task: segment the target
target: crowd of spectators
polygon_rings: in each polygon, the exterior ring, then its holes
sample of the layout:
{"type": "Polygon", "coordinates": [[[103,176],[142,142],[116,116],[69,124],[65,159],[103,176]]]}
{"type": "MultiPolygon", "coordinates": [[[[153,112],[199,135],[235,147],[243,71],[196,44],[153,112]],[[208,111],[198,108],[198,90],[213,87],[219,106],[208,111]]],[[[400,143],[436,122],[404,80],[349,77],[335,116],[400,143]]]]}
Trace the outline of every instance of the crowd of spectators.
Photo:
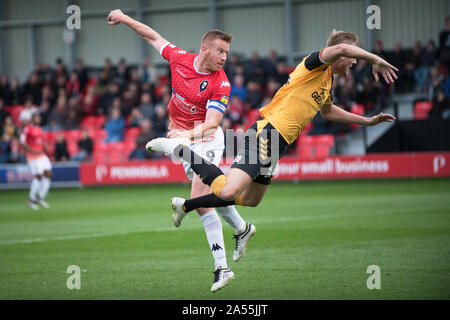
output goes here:
{"type": "MultiPolygon", "coordinates": [[[[69,70],[62,60],[58,59],[53,67],[38,63],[24,83],[20,83],[18,78],[2,74],[0,80],[0,163],[23,161],[19,140],[20,128],[13,120],[5,106],[25,106],[18,119],[26,119],[34,112],[40,113],[44,131],[53,131],[81,129],[82,119],[87,116],[105,116],[106,120],[103,126],[107,133],[104,143],[123,141],[125,129],[132,127],[140,127],[140,133],[136,138],[136,149],[128,154],[129,159],[146,159],[153,155],[145,151],[145,142],[152,138],[166,135],[168,123],[167,106],[171,97],[170,70],[159,74],[148,57],[140,66],[129,65],[123,57],[115,66],[108,57],[102,67],[96,70],[85,67],[82,60],[77,61],[73,69],[69,70]]],[[[450,18],[446,18],[446,29],[441,32],[439,46],[431,40],[424,46],[417,40],[412,49],[403,49],[401,43],[396,43],[392,50],[385,51],[381,40],[376,41],[374,52],[399,68],[399,78],[394,87],[386,85],[383,81],[375,82],[371,73],[371,65],[360,59],[345,78],[337,76],[333,82],[333,102],[347,111],[355,104],[364,106],[366,114],[379,112],[385,107],[392,93],[420,92],[426,94],[434,104],[432,117],[449,117],[450,79],[450,18]]],[[[224,129],[245,127],[254,111],[267,104],[282,85],[287,81],[294,66],[288,66],[285,59],[272,50],[268,57],[262,57],[255,51],[250,58],[231,52],[224,69],[231,83],[230,101],[222,125],[224,129]]],[[[93,143],[87,130],[82,130],[77,153],[69,155],[62,133],[56,137],[54,161],[76,160],[81,161],[88,159],[93,149],[93,143]]],[[[352,130],[350,126],[331,123],[318,115],[314,119],[310,134],[344,134],[352,130]]]]}

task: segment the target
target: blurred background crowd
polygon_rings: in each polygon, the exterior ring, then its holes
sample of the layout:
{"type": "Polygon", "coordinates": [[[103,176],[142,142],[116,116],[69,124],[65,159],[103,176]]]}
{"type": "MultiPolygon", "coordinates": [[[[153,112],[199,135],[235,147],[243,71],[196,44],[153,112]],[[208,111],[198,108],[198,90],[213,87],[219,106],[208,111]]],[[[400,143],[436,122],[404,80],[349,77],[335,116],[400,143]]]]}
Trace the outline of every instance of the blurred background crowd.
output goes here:
{"type": "MultiPolygon", "coordinates": [[[[115,64],[108,57],[100,68],[86,67],[80,59],[70,71],[61,58],[52,65],[37,64],[25,82],[20,82],[17,77],[5,74],[0,75],[0,163],[11,163],[24,162],[25,158],[18,139],[24,122],[34,113],[41,114],[41,125],[51,143],[49,151],[53,161],[91,161],[96,144],[127,142],[125,148],[127,160],[144,160],[158,155],[145,152],[145,143],[152,138],[166,135],[168,124],[167,106],[171,97],[170,70],[167,66],[162,72],[154,66],[148,57],[141,65],[131,65],[123,58],[115,64]]],[[[446,18],[446,28],[440,33],[439,44],[431,40],[426,43],[416,41],[413,48],[403,48],[401,43],[396,43],[392,50],[384,50],[382,40],[376,40],[374,53],[384,58],[399,69],[399,78],[394,86],[387,86],[383,81],[375,82],[369,64],[360,59],[345,79],[336,76],[333,83],[333,102],[345,110],[368,115],[380,112],[389,102],[393,94],[402,94],[414,92],[422,93],[432,104],[427,117],[434,118],[450,118],[450,18],[446,18]]],[[[295,66],[289,66],[284,58],[272,50],[268,57],[261,57],[256,51],[249,57],[234,53],[230,54],[224,69],[231,83],[231,98],[222,125],[223,129],[244,129],[258,117],[257,110],[268,103],[277,91],[288,79],[295,66]]],[[[308,134],[323,134],[344,135],[352,130],[351,126],[329,122],[317,114],[308,130],[308,134]]]]}

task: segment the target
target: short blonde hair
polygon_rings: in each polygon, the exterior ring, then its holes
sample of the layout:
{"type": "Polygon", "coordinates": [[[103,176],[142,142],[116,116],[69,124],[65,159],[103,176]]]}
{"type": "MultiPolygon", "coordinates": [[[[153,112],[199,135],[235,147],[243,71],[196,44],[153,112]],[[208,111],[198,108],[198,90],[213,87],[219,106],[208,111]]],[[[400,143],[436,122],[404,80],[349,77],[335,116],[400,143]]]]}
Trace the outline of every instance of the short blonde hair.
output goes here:
{"type": "Polygon", "coordinates": [[[353,43],[358,46],[360,46],[359,36],[355,34],[356,33],[341,31],[336,31],[336,29],[333,29],[330,34],[328,38],[326,46],[328,47],[347,42],[349,43],[353,43]]]}
{"type": "Polygon", "coordinates": [[[214,29],[207,32],[202,36],[201,40],[201,44],[204,44],[205,42],[212,41],[218,38],[223,40],[228,43],[231,43],[232,39],[232,35],[226,33],[222,31],[217,29],[214,29]]]}

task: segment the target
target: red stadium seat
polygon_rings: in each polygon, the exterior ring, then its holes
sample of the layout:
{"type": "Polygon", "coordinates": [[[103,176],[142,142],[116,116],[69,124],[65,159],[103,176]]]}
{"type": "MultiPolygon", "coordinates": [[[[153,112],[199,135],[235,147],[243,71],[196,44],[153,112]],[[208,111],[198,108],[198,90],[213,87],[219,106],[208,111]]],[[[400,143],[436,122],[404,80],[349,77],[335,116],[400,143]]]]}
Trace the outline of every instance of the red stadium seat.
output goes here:
{"type": "Polygon", "coordinates": [[[94,162],[97,163],[106,163],[108,159],[107,154],[108,153],[100,152],[94,152],[93,157],[94,162]]]}
{"type": "Polygon", "coordinates": [[[315,145],[318,146],[325,146],[329,148],[331,148],[334,144],[334,136],[330,134],[322,134],[324,135],[319,135],[315,137],[315,145]]]}
{"type": "Polygon", "coordinates": [[[123,154],[120,152],[113,151],[108,153],[108,162],[111,163],[121,163],[123,160],[123,154]]]}
{"type": "Polygon", "coordinates": [[[114,152],[121,153],[125,151],[125,144],[122,142],[116,142],[112,143],[109,143],[107,144],[108,148],[111,152],[114,152]]]}
{"type": "Polygon", "coordinates": [[[328,146],[322,145],[317,145],[315,149],[315,158],[319,158],[319,159],[328,157],[330,154],[330,149],[328,146]]]}
{"type": "Polygon", "coordinates": [[[90,132],[90,137],[98,143],[104,140],[107,136],[107,131],[103,129],[92,129],[90,132]]]}
{"type": "Polygon", "coordinates": [[[253,123],[257,121],[260,115],[259,113],[259,109],[254,109],[250,111],[249,111],[246,116],[247,119],[245,125],[245,129],[243,130],[247,130],[253,123]]]}
{"type": "Polygon", "coordinates": [[[313,159],[313,152],[314,148],[312,146],[308,145],[300,147],[299,146],[298,153],[299,157],[306,160],[313,159]]]}
{"type": "Polygon", "coordinates": [[[94,122],[95,128],[100,129],[101,129],[106,121],[106,116],[97,116],[96,118],[95,116],[95,120],[94,122]]]}
{"type": "Polygon", "coordinates": [[[125,131],[124,137],[124,141],[135,141],[136,138],[139,134],[141,130],[139,127],[130,127],[132,128],[127,128],[125,131]]]}
{"type": "Polygon", "coordinates": [[[134,140],[129,140],[131,141],[126,141],[124,142],[124,146],[126,151],[131,151],[135,149],[136,148],[136,144],[134,140]]]}
{"type": "Polygon", "coordinates": [[[65,130],[67,131],[63,131],[64,138],[66,139],[67,143],[69,143],[69,141],[74,141],[78,142],[79,138],[80,140],[81,132],[78,130],[65,130]]]}
{"type": "Polygon", "coordinates": [[[95,152],[99,152],[106,153],[109,149],[108,144],[100,142],[94,144],[94,148],[95,152]]]}
{"type": "Polygon", "coordinates": [[[78,151],[78,146],[76,142],[67,142],[67,148],[70,155],[72,156],[72,155],[77,153],[78,151]]]}
{"type": "Polygon", "coordinates": [[[432,101],[418,101],[414,104],[413,117],[416,120],[421,120],[426,119],[428,118],[428,114],[432,107],[432,101]]]}
{"type": "MultiPolygon", "coordinates": [[[[363,104],[353,104],[350,109],[350,113],[351,112],[358,115],[363,116],[364,116],[365,109],[363,104]]],[[[356,129],[359,128],[359,125],[355,124],[350,124],[350,126],[352,129],[356,129]]]]}
{"type": "Polygon", "coordinates": [[[301,135],[298,140],[297,143],[298,147],[300,148],[304,146],[307,147],[305,146],[313,147],[315,144],[315,137],[311,135],[301,135]]]}
{"type": "Polygon", "coordinates": [[[19,116],[20,118],[20,114],[25,108],[25,107],[21,105],[16,105],[14,106],[6,106],[5,109],[11,116],[15,125],[20,126],[20,121],[19,116]]]}

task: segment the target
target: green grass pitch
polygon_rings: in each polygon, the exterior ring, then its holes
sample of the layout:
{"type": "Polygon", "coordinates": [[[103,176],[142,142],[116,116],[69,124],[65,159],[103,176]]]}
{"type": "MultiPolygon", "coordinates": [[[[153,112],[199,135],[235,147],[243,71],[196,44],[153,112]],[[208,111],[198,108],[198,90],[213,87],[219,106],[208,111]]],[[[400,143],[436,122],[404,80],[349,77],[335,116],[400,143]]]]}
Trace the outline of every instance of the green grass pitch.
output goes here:
{"type": "Polygon", "coordinates": [[[234,245],[232,228],[223,221],[223,226],[228,262],[236,276],[228,286],[214,294],[210,293],[213,276],[213,261],[199,217],[194,211],[178,229],[172,226],[169,201],[172,196],[189,196],[189,185],[164,185],[53,189],[47,199],[52,208],[35,212],[26,205],[27,191],[0,191],[0,299],[277,299],[450,299],[450,179],[420,180],[319,181],[294,184],[274,182],[258,208],[237,207],[242,216],[256,225],[257,232],[250,242],[246,255],[237,263],[231,261],[234,245]],[[367,285],[367,267],[374,264],[380,267],[381,289],[368,290],[367,285]],[[81,289],[68,290],[66,284],[69,275],[66,270],[72,264],[81,268],[81,289]]]}

